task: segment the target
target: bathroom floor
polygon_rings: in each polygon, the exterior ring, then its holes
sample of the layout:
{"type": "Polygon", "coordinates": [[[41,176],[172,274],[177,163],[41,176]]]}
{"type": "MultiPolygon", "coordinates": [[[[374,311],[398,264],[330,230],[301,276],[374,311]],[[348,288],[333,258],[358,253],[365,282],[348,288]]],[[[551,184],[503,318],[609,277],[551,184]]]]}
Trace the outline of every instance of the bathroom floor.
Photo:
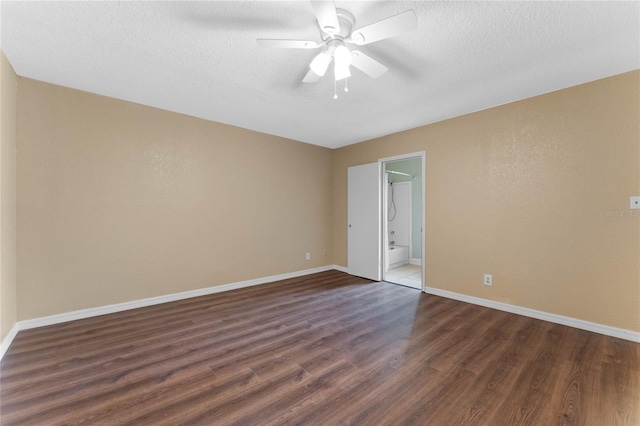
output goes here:
{"type": "Polygon", "coordinates": [[[385,273],[384,280],[385,281],[410,287],[421,289],[422,285],[421,266],[419,265],[409,264],[390,270],[385,273]]]}

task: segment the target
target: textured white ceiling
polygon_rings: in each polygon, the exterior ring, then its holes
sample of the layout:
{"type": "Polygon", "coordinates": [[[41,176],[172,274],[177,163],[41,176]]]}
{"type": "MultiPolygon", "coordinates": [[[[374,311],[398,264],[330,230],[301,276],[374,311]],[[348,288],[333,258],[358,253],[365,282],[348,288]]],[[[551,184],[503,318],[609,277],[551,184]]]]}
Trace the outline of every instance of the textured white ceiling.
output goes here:
{"type": "Polygon", "coordinates": [[[412,8],[418,16],[418,31],[358,48],[391,69],[376,81],[354,69],[348,82],[350,91],[333,100],[334,83],[329,73],[316,84],[300,83],[317,51],[258,48],[256,38],[320,39],[311,6],[308,1],[124,2],[1,2],[1,46],[18,75],[327,147],[343,146],[566,87],[640,68],[640,2],[538,1],[463,2],[407,1],[346,2],[337,0],[336,5],[355,14],[357,28],[412,8]]]}

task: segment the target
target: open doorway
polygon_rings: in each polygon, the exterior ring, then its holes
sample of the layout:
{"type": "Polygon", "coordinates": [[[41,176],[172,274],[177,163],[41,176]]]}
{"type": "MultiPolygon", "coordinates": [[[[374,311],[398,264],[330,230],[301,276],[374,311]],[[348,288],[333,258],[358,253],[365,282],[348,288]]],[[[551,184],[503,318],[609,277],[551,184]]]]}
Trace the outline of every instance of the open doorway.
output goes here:
{"type": "Polygon", "coordinates": [[[423,225],[424,221],[424,153],[417,153],[404,156],[382,159],[382,230],[382,277],[384,281],[419,289],[423,289],[424,279],[423,255],[424,251],[423,225]]]}

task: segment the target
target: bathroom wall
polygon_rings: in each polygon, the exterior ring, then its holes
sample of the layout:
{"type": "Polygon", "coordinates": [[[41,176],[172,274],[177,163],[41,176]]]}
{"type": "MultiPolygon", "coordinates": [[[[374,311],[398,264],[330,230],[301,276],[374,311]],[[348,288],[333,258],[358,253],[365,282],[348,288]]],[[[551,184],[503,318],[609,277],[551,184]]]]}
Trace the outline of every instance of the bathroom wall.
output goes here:
{"type": "Polygon", "coordinates": [[[395,245],[400,245],[410,247],[411,243],[411,183],[406,181],[388,184],[388,191],[387,226],[389,234],[389,242],[393,241],[395,245]]]}
{"type": "Polygon", "coordinates": [[[422,160],[419,158],[411,158],[404,160],[394,161],[386,163],[387,170],[392,170],[409,174],[416,177],[413,179],[400,175],[390,175],[390,181],[395,182],[400,182],[410,180],[412,181],[411,206],[412,206],[411,218],[412,224],[412,249],[411,258],[420,261],[422,258],[422,193],[423,189],[422,180],[422,160]]]}

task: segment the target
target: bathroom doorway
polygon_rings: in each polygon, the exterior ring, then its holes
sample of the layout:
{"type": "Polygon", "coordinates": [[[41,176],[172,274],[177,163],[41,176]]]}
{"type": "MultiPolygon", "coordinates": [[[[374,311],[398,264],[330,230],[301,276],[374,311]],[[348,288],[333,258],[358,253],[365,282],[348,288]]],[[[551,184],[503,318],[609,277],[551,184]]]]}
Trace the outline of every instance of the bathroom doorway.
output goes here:
{"type": "Polygon", "coordinates": [[[424,281],[424,237],[423,233],[424,215],[424,153],[419,153],[379,160],[383,163],[382,174],[382,249],[382,277],[384,281],[419,289],[423,289],[424,281]]]}

